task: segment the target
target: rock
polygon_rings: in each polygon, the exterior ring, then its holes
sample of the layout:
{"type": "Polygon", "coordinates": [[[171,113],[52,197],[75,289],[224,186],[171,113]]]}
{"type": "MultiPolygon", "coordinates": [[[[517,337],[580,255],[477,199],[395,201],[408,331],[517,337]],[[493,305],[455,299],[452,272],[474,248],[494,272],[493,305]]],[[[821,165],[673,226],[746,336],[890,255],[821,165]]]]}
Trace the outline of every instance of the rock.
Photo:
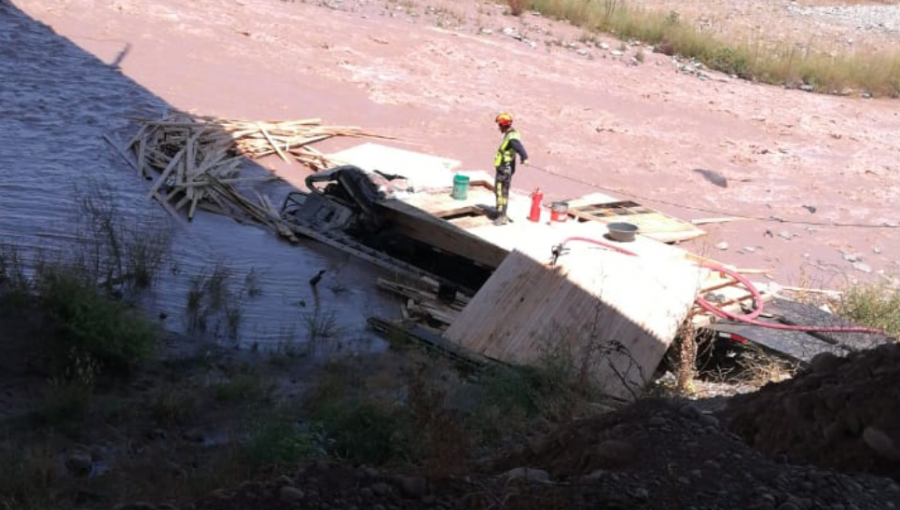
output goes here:
{"type": "Polygon", "coordinates": [[[424,496],[427,490],[427,483],[424,478],[415,476],[398,476],[395,480],[401,492],[409,497],[416,498],[420,498],[424,496]]]}
{"type": "Polygon", "coordinates": [[[649,491],[645,488],[639,488],[634,491],[634,496],[643,501],[646,501],[650,499],[650,495],[649,491]]]}
{"type": "Polygon", "coordinates": [[[728,249],[729,248],[729,244],[727,242],[723,241],[716,244],[715,247],[716,248],[723,251],[728,249]]]}
{"type": "Polygon", "coordinates": [[[746,246],[742,249],[747,252],[750,253],[754,253],[756,250],[756,248],[751,246],[746,246]]]}
{"type": "Polygon", "coordinates": [[[607,50],[611,47],[606,43],[600,43],[599,48],[603,50],[607,50]]]}
{"type": "Polygon", "coordinates": [[[882,253],[882,249],[879,247],[873,247],[872,249],[873,253],[877,254],[881,254],[882,253]]]}
{"type": "Polygon", "coordinates": [[[482,28],[480,32],[483,34],[488,35],[492,34],[493,32],[493,30],[488,28],[482,28]]]}
{"type": "Polygon", "coordinates": [[[587,475],[581,477],[581,481],[587,483],[595,482],[602,479],[607,475],[607,471],[600,469],[591,472],[587,475]]]}
{"type": "Polygon", "coordinates": [[[708,426],[715,427],[719,427],[719,419],[714,416],[706,414],[701,414],[699,418],[700,422],[708,426]]]}
{"type": "Polygon", "coordinates": [[[389,484],[383,482],[379,482],[372,485],[371,488],[374,493],[378,495],[383,496],[390,494],[393,490],[389,484]]]}
{"type": "Polygon", "coordinates": [[[636,455],[635,449],[629,442],[618,440],[606,440],[597,445],[595,449],[595,455],[606,467],[619,467],[631,464],[636,455]]]}
{"type": "Polygon", "coordinates": [[[894,461],[900,460],[900,453],[893,439],[884,432],[876,428],[868,426],[863,431],[862,436],[864,443],[878,455],[884,458],[894,461]]]}
{"type": "Polygon", "coordinates": [[[199,444],[204,442],[205,436],[201,430],[194,429],[184,432],[182,436],[186,441],[199,444]]]}
{"type": "Polygon", "coordinates": [[[65,466],[73,475],[82,477],[90,475],[93,467],[93,461],[89,453],[79,451],[70,453],[65,460],[65,466]]]}
{"type": "Polygon", "coordinates": [[[868,274],[872,272],[872,270],[871,266],[861,262],[854,262],[853,265],[854,269],[855,269],[861,272],[866,273],[868,274]]]}
{"type": "Polygon", "coordinates": [[[799,87],[801,91],[812,92],[815,90],[814,86],[808,84],[804,84],[799,87]]]}
{"type": "Polygon", "coordinates": [[[614,56],[622,56],[623,54],[623,52],[619,50],[612,50],[610,53],[614,56]]]}
{"type": "Polygon", "coordinates": [[[289,486],[283,486],[279,491],[279,498],[281,502],[292,504],[303,500],[306,498],[306,494],[301,490],[295,487],[289,486]]]}
{"type": "Polygon", "coordinates": [[[794,236],[795,235],[788,231],[781,231],[777,234],[781,237],[787,240],[791,240],[794,236]]]}
{"type": "Polygon", "coordinates": [[[210,492],[207,497],[214,499],[225,501],[232,499],[233,495],[230,491],[225,489],[221,488],[210,492]]]}
{"type": "Polygon", "coordinates": [[[842,363],[842,359],[833,353],[827,352],[823,352],[814,356],[810,362],[813,373],[822,374],[826,374],[831,373],[837,369],[842,363]]]}
{"type": "Polygon", "coordinates": [[[524,467],[517,467],[501,475],[501,477],[509,481],[520,480],[541,483],[550,483],[551,479],[549,474],[547,471],[540,469],[524,467]]]}
{"type": "Polygon", "coordinates": [[[799,506],[792,502],[789,501],[782,504],[777,507],[777,510],[801,510],[799,506]]]}
{"type": "Polygon", "coordinates": [[[851,262],[856,262],[860,260],[859,256],[857,254],[845,252],[842,256],[844,260],[853,263],[851,262]]]}
{"type": "Polygon", "coordinates": [[[667,420],[664,418],[660,416],[653,416],[648,420],[648,424],[653,427],[659,427],[663,426],[667,424],[667,420]]]}
{"type": "Polygon", "coordinates": [[[698,418],[702,415],[702,411],[697,407],[691,403],[687,403],[679,408],[679,414],[686,417],[694,418],[698,418]]]}

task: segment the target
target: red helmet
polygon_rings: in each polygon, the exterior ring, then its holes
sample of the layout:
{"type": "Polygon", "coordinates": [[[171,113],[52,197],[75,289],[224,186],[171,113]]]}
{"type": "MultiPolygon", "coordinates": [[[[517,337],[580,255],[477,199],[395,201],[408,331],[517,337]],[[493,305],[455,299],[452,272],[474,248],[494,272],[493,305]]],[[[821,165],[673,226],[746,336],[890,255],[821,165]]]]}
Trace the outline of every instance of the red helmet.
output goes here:
{"type": "Polygon", "coordinates": [[[504,127],[508,127],[512,125],[513,119],[510,114],[504,112],[497,115],[495,122],[499,125],[504,127]]]}

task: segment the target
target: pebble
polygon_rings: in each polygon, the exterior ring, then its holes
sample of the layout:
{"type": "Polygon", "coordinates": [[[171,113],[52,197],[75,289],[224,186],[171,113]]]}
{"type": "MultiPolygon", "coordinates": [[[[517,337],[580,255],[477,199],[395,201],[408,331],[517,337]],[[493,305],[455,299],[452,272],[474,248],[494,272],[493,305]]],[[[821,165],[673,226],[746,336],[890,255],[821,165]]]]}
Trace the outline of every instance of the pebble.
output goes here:
{"type": "Polygon", "coordinates": [[[727,242],[723,241],[716,244],[715,247],[716,248],[720,250],[726,250],[729,248],[729,244],[727,242]]]}
{"type": "Polygon", "coordinates": [[[860,258],[857,254],[851,253],[845,253],[847,252],[843,253],[843,258],[845,261],[852,262],[856,262],[860,260],[860,258]]]}
{"type": "Polygon", "coordinates": [[[82,452],[72,452],[65,460],[65,466],[73,475],[80,476],[86,476],[91,473],[93,465],[93,461],[89,453],[82,452]]]}
{"type": "Polygon", "coordinates": [[[872,267],[867,264],[860,262],[854,262],[853,265],[854,269],[867,274],[872,273],[872,267]]]}
{"type": "Polygon", "coordinates": [[[525,467],[519,467],[506,472],[501,477],[511,481],[514,480],[523,480],[542,483],[549,483],[551,480],[549,473],[545,470],[525,467]]]}
{"type": "Polygon", "coordinates": [[[788,231],[781,231],[777,234],[781,237],[787,240],[791,240],[794,236],[795,235],[788,231]]]}
{"type": "Polygon", "coordinates": [[[648,490],[644,488],[639,488],[635,490],[635,497],[636,497],[641,500],[646,501],[650,499],[650,494],[648,490]]]}
{"type": "Polygon", "coordinates": [[[382,482],[374,483],[371,488],[374,493],[383,496],[389,494],[392,490],[391,486],[386,483],[382,482]]]}
{"type": "Polygon", "coordinates": [[[287,503],[294,503],[302,500],[306,497],[305,493],[301,490],[295,487],[289,486],[283,486],[279,491],[279,498],[282,502],[287,503]]]}

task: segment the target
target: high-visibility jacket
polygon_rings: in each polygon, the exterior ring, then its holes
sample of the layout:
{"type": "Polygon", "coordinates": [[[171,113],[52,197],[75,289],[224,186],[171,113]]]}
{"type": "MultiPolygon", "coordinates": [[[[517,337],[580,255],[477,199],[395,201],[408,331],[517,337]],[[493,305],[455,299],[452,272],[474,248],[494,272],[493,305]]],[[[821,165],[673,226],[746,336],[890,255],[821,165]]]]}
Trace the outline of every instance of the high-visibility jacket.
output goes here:
{"type": "Polygon", "coordinates": [[[520,136],[517,130],[513,129],[509,129],[505,134],[503,139],[497,151],[494,161],[494,168],[498,167],[504,164],[514,164],[516,152],[510,144],[511,140],[520,140],[520,136]]]}

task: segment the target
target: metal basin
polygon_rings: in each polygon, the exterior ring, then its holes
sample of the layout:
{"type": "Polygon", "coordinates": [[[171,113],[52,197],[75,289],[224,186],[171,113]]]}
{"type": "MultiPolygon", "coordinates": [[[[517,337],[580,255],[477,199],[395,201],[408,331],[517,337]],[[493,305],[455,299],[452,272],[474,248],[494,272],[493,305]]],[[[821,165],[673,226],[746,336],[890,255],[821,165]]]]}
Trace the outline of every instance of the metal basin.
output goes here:
{"type": "Polygon", "coordinates": [[[612,240],[620,242],[631,242],[635,240],[639,227],[635,224],[624,222],[615,222],[607,225],[609,236],[612,240]]]}

